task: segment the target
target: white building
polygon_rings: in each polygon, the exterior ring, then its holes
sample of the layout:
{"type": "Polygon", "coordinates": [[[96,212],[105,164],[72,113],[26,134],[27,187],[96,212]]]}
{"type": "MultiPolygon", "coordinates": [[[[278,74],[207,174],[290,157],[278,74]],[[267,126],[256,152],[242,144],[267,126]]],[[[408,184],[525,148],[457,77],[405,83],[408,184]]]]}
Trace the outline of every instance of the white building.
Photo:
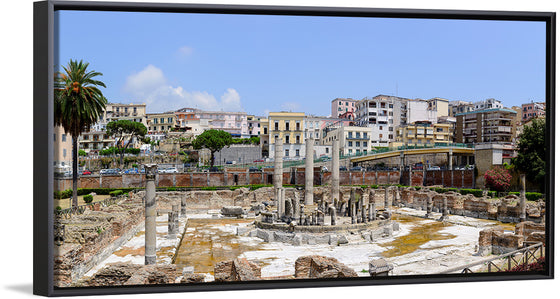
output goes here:
{"type": "Polygon", "coordinates": [[[490,98],[485,100],[476,102],[474,104],[474,110],[481,110],[497,108],[503,109],[503,105],[500,101],[493,98],[490,98]]]}
{"type": "Polygon", "coordinates": [[[323,134],[322,143],[325,145],[332,145],[333,140],[338,140],[340,149],[343,153],[343,155],[351,155],[365,153],[370,150],[373,145],[372,141],[374,136],[371,135],[371,129],[367,127],[349,126],[341,126],[337,127],[328,127],[323,130],[323,134]]]}

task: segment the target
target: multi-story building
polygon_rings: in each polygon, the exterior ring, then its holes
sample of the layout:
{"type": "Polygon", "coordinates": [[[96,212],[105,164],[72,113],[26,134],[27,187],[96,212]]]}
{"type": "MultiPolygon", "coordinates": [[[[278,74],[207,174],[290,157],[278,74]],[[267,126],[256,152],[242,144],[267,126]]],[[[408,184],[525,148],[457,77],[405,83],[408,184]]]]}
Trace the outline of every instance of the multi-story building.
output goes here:
{"type": "MultiPolygon", "coordinates": [[[[302,159],[305,155],[305,132],[303,128],[305,113],[301,112],[269,112],[268,121],[267,125],[260,124],[263,130],[261,139],[264,148],[264,138],[266,135],[268,138],[266,145],[268,145],[268,157],[274,157],[275,151],[275,138],[281,138],[283,142],[283,156],[288,159],[302,159]]],[[[266,151],[263,147],[263,152],[266,151]]]]}
{"type": "Polygon", "coordinates": [[[335,124],[339,126],[344,125],[350,125],[353,121],[346,119],[326,117],[317,116],[309,115],[304,116],[304,123],[303,125],[306,137],[311,135],[315,139],[314,142],[315,147],[322,144],[322,132],[325,127],[335,125],[335,124]]]}
{"type": "Polygon", "coordinates": [[[122,120],[128,120],[136,122],[140,122],[147,126],[146,108],[146,104],[132,104],[108,103],[105,110],[103,114],[100,118],[98,123],[92,127],[92,131],[101,131],[105,130],[106,125],[108,122],[122,120]]]}
{"type": "Polygon", "coordinates": [[[356,107],[355,107],[357,100],[349,98],[337,98],[331,101],[331,118],[341,118],[353,120],[355,117],[355,113],[356,107]]]}
{"type": "Polygon", "coordinates": [[[449,116],[449,100],[437,97],[427,100],[428,104],[428,110],[435,111],[436,111],[436,117],[449,116]]]}
{"type": "Polygon", "coordinates": [[[530,102],[532,103],[522,104],[522,122],[526,122],[534,118],[544,116],[546,115],[546,103],[542,102],[530,102]]]}
{"type": "Polygon", "coordinates": [[[83,150],[87,153],[93,152],[97,152],[100,150],[113,146],[115,142],[115,139],[108,135],[106,131],[90,131],[81,134],[79,140],[79,149],[83,150]]]}
{"type": "Polygon", "coordinates": [[[235,112],[213,111],[208,111],[196,110],[196,116],[201,120],[205,120],[211,123],[212,129],[222,130],[228,132],[234,137],[248,138],[250,136],[248,128],[247,113],[245,112],[235,112]]]}
{"type": "MultiPolygon", "coordinates": [[[[443,116],[445,115],[442,109],[444,106],[441,101],[436,99],[429,101],[424,100],[420,99],[415,99],[413,100],[409,100],[407,104],[406,120],[405,123],[408,124],[412,124],[420,121],[433,123],[437,122],[438,112],[440,112],[443,116]]],[[[403,125],[402,121],[400,125],[403,125]]]]}
{"type": "Polygon", "coordinates": [[[151,113],[147,114],[147,118],[148,118],[147,122],[148,132],[152,134],[159,133],[165,133],[170,131],[178,126],[177,115],[173,112],[166,112],[162,113],[151,113]]]}
{"type": "Polygon", "coordinates": [[[248,134],[252,137],[259,137],[261,133],[261,120],[266,120],[266,117],[262,116],[247,115],[248,130],[248,134]]]}
{"type": "Polygon", "coordinates": [[[454,117],[456,114],[469,112],[474,110],[474,106],[475,105],[470,102],[456,100],[458,101],[450,101],[448,107],[448,115],[454,117]]]}
{"type": "Polygon", "coordinates": [[[449,123],[434,123],[418,121],[416,123],[404,126],[398,128],[397,133],[397,141],[394,145],[423,145],[427,146],[440,145],[448,145],[453,143],[453,125],[449,123]]]}
{"type": "Polygon", "coordinates": [[[338,140],[340,149],[344,155],[352,155],[364,153],[372,149],[372,138],[370,128],[366,127],[350,126],[345,126],[338,124],[337,124],[323,128],[322,144],[327,145],[332,145],[333,140],[338,140]]]}
{"type": "Polygon", "coordinates": [[[365,98],[357,102],[356,118],[355,122],[358,126],[369,127],[372,138],[372,146],[387,147],[394,138],[396,132],[395,128],[402,124],[406,124],[407,116],[408,99],[383,95],[379,95],[372,98],[365,98]]]}
{"type": "Polygon", "coordinates": [[[515,110],[500,108],[493,108],[491,109],[477,110],[464,113],[460,113],[456,115],[457,120],[456,139],[458,143],[513,143],[516,132],[516,126],[515,119],[517,114],[515,110]]]}
{"type": "Polygon", "coordinates": [[[54,173],[62,173],[66,171],[70,171],[72,166],[72,139],[71,135],[66,133],[64,129],[60,126],[55,126],[53,132],[53,152],[54,156],[53,159],[54,173]]]}
{"type": "Polygon", "coordinates": [[[474,110],[484,110],[489,109],[500,108],[498,109],[504,108],[502,102],[493,98],[490,98],[485,100],[476,102],[474,104],[474,110]]]}

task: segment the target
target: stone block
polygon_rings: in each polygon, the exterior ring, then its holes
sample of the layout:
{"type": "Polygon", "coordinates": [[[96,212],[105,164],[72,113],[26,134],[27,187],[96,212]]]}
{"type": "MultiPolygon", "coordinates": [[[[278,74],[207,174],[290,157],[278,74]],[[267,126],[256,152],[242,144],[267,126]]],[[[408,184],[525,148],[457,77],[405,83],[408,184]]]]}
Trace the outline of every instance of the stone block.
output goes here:
{"type": "Polygon", "coordinates": [[[295,263],[295,278],[334,278],[353,277],[357,277],[356,272],[334,258],[315,255],[310,256],[304,256],[297,259],[295,263]]]}

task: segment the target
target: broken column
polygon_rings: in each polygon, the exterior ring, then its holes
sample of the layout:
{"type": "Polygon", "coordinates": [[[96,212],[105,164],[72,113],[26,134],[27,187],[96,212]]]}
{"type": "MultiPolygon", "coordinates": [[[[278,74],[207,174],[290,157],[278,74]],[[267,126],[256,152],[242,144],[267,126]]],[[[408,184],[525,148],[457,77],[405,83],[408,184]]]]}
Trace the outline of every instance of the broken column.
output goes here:
{"type": "Polygon", "coordinates": [[[367,209],[367,204],[365,198],[368,194],[367,195],[367,190],[364,190],[362,194],[361,203],[360,202],[361,210],[361,218],[363,223],[367,223],[368,222],[367,209]]]}
{"type": "Polygon", "coordinates": [[[350,194],[349,203],[349,215],[351,218],[351,223],[354,224],[356,223],[355,203],[355,189],[354,186],[351,190],[350,194]]]}
{"type": "Polygon", "coordinates": [[[182,218],[186,217],[186,195],[183,195],[181,198],[181,204],[180,217],[182,218]]]}
{"type": "Polygon", "coordinates": [[[519,219],[520,217],[520,222],[524,222],[526,219],[526,186],[525,182],[526,176],[525,174],[520,174],[520,179],[521,187],[519,203],[520,207],[520,214],[519,219]]]}
{"type": "Polygon", "coordinates": [[[169,239],[173,239],[177,236],[179,229],[178,230],[179,223],[178,221],[179,207],[177,204],[173,204],[175,205],[172,205],[172,211],[168,213],[168,237],[169,239]]]}
{"type": "Polygon", "coordinates": [[[329,208],[329,214],[331,218],[331,225],[336,225],[336,210],[334,206],[330,205],[329,208]]]}
{"type": "Polygon", "coordinates": [[[385,187],[385,195],[384,204],[384,208],[387,214],[387,219],[390,219],[392,214],[390,209],[389,200],[388,192],[389,187],[385,187]]]}
{"type": "Polygon", "coordinates": [[[428,194],[427,202],[426,213],[426,217],[428,217],[432,215],[433,203],[433,196],[430,194],[428,194]]]}
{"type": "Polygon", "coordinates": [[[313,168],[313,151],[314,139],[310,136],[306,139],[305,174],[305,205],[313,205],[313,175],[314,177],[313,168]]]}
{"type": "Polygon", "coordinates": [[[448,205],[447,196],[444,195],[443,197],[442,204],[442,215],[439,220],[442,221],[447,220],[448,218],[448,205]]]}
{"type": "Polygon", "coordinates": [[[155,193],[156,191],[155,180],[157,172],[157,164],[147,164],[144,166],[145,170],[146,185],[145,206],[145,264],[147,265],[156,263],[156,206],[155,193]]]}

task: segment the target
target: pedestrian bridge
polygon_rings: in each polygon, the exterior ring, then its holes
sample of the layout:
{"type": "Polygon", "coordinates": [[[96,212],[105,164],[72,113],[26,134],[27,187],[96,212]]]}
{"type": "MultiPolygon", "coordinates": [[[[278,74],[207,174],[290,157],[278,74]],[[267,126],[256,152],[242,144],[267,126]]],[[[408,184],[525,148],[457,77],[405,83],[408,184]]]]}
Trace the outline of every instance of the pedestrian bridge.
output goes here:
{"type": "Polygon", "coordinates": [[[442,153],[440,154],[447,154],[451,153],[453,155],[457,154],[466,155],[474,155],[475,150],[473,146],[468,144],[450,144],[452,145],[430,146],[404,146],[392,148],[382,148],[372,151],[351,156],[347,156],[344,158],[349,158],[352,163],[370,161],[386,158],[413,155],[434,154],[442,153]]]}

